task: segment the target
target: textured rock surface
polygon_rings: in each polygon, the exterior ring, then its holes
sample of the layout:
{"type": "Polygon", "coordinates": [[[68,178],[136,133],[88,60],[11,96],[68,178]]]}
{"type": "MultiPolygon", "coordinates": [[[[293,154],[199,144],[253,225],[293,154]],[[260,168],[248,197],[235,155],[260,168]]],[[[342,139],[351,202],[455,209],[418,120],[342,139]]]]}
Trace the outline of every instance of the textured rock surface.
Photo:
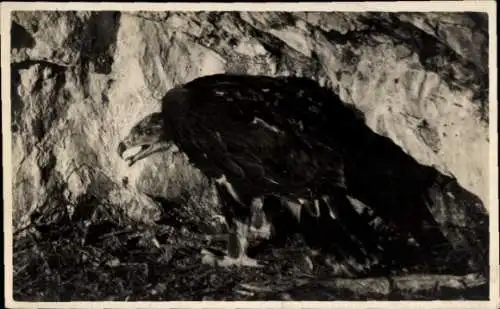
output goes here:
{"type": "Polygon", "coordinates": [[[12,18],[12,124],[14,227],[26,226],[32,212],[48,205],[64,207],[86,194],[95,195],[110,205],[122,205],[129,215],[150,222],[158,217],[157,205],[143,193],[170,199],[186,198],[205,210],[215,204],[213,191],[199,171],[189,166],[187,158],[181,154],[156,154],[128,168],[116,153],[116,145],[137,121],[160,108],[159,99],[170,88],[203,75],[226,72],[277,75],[296,75],[310,77],[329,87],[348,103],[354,104],[365,114],[368,126],[378,133],[387,136],[422,164],[434,166],[442,172],[454,175],[463,187],[478,195],[488,205],[488,95],[487,58],[488,40],[485,16],[461,14],[319,13],[157,13],[145,12],[125,13],[101,12],[15,12],[12,18]]]}

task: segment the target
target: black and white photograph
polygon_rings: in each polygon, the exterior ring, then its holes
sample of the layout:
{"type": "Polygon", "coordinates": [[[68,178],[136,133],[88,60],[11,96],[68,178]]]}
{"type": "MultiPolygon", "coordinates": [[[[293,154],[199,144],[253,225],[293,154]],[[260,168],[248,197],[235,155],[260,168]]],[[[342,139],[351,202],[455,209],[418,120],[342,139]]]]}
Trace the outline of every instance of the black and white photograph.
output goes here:
{"type": "Polygon", "coordinates": [[[225,306],[286,308],[287,302],[306,307],[356,304],[351,308],[389,306],[393,303],[459,307],[466,301],[475,308],[500,308],[499,303],[496,2],[492,1],[295,3],[2,3],[2,113],[5,297],[8,308],[86,308],[106,302],[106,307],[129,308],[225,306]]]}

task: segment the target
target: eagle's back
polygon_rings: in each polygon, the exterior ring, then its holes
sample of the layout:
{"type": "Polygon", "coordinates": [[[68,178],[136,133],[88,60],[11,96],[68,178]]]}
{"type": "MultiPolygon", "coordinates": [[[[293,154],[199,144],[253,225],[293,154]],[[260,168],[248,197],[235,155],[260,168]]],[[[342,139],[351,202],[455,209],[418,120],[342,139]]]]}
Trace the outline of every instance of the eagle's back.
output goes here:
{"type": "Polygon", "coordinates": [[[289,76],[273,77],[254,75],[218,74],[198,78],[186,84],[185,88],[200,89],[208,89],[215,93],[220,94],[224,93],[224,97],[230,102],[237,102],[242,109],[251,110],[263,119],[291,129],[321,140],[326,144],[338,147],[351,147],[355,152],[361,141],[352,140],[351,135],[362,136],[366,128],[364,115],[353,106],[345,103],[333,92],[329,89],[308,78],[289,76]]]}
{"type": "MultiPolygon", "coordinates": [[[[212,177],[217,177],[224,173],[242,191],[246,191],[250,195],[272,193],[298,192],[312,186],[319,186],[318,182],[328,178],[330,182],[343,187],[342,161],[340,154],[313,139],[303,134],[302,114],[294,114],[294,109],[285,107],[286,103],[290,106],[297,105],[297,100],[302,100],[297,94],[298,88],[288,87],[287,81],[266,77],[216,75],[197,79],[178,88],[181,95],[176,95],[164,101],[163,112],[174,127],[175,141],[188,156],[193,163],[212,177]]],[[[306,102],[298,102],[303,106],[306,102]]]]}

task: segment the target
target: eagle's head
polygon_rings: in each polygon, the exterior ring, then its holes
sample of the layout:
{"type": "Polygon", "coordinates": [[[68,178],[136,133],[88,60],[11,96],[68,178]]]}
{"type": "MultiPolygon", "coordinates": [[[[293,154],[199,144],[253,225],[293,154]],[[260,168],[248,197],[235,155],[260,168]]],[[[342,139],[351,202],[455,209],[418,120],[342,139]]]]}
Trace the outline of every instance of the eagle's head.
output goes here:
{"type": "Polygon", "coordinates": [[[129,166],[132,166],[137,161],[149,156],[154,153],[162,151],[166,151],[172,147],[174,144],[165,137],[164,121],[161,113],[153,113],[143,119],[132,128],[130,132],[119,144],[117,150],[119,156],[128,162],[129,166]]]}

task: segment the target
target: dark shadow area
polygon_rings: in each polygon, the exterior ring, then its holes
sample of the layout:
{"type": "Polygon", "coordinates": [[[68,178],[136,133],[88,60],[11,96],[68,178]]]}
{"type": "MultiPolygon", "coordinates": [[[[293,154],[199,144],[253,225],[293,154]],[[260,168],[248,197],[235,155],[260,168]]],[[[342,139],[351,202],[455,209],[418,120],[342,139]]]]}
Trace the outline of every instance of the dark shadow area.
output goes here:
{"type": "MultiPolygon", "coordinates": [[[[80,60],[81,69],[80,72],[80,78],[85,95],[88,96],[89,92],[89,73],[110,74],[114,61],[114,56],[116,45],[117,35],[121,16],[121,12],[117,11],[102,11],[100,12],[93,12],[89,20],[86,25],[87,28],[85,34],[86,36],[83,41],[82,52],[80,60]]],[[[103,94],[101,103],[105,104],[108,100],[107,95],[103,94]]]]}
{"type": "Polygon", "coordinates": [[[476,26],[474,30],[476,30],[482,32],[485,36],[489,36],[488,25],[488,14],[484,12],[464,12],[464,14],[468,16],[474,22],[476,26]]]}
{"type": "Polygon", "coordinates": [[[99,12],[94,12],[88,22],[89,40],[88,44],[82,54],[83,62],[91,61],[94,65],[95,72],[101,74],[109,74],[111,71],[113,63],[118,29],[121,16],[121,12],[115,11],[103,11],[99,12]]]}
{"type": "Polygon", "coordinates": [[[20,25],[14,22],[12,22],[11,27],[11,48],[17,48],[15,49],[24,48],[30,48],[34,47],[36,42],[29,32],[23,27],[20,25]]]}

